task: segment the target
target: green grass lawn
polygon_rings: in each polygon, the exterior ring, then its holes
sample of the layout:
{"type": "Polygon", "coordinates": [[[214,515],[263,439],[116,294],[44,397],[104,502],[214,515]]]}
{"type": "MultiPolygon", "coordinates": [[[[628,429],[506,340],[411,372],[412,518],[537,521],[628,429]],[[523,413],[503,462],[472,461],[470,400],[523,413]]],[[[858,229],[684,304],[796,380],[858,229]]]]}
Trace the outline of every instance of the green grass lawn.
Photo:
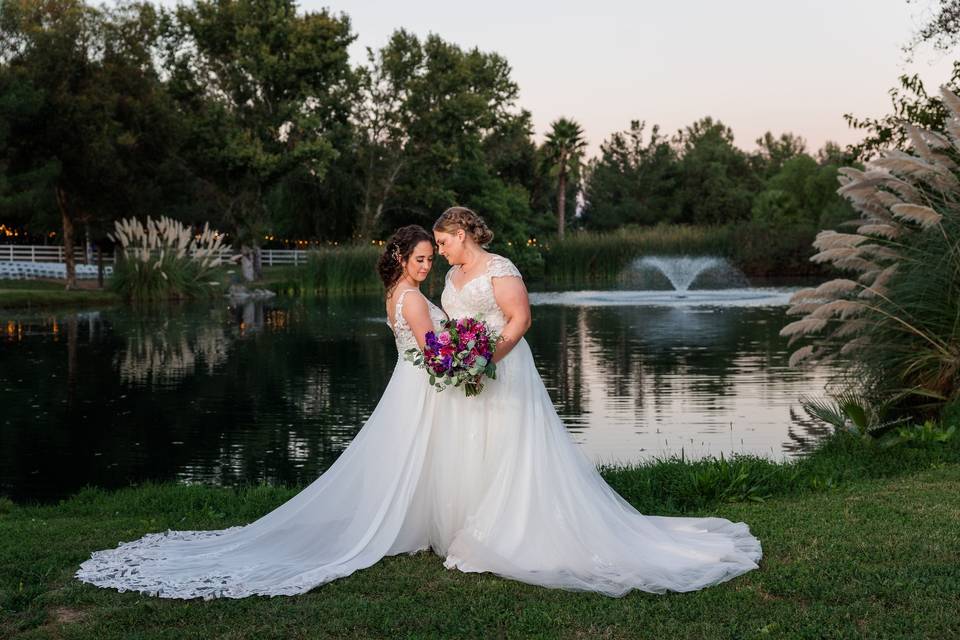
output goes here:
{"type": "Polygon", "coordinates": [[[62,281],[44,280],[0,280],[0,309],[60,306],[65,305],[99,305],[119,302],[119,296],[105,289],[88,288],[66,291],[62,281]]]}
{"type": "Polygon", "coordinates": [[[649,638],[960,638],[960,470],[955,443],[937,449],[878,452],[848,441],[814,454],[805,462],[755,468],[759,478],[777,466],[794,484],[767,484],[774,494],[766,499],[685,509],[697,500],[683,498],[682,478],[703,472],[711,463],[657,463],[634,470],[605,471],[609,480],[635,504],[661,504],[659,511],[710,514],[747,522],[765,547],[761,569],[724,584],[695,593],[656,595],[634,592],[620,599],[527,586],[486,574],[465,574],[444,569],[440,558],[428,553],[384,559],[376,565],[301,596],[204,601],[167,600],[91,587],[71,578],[78,565],[92,551],[164,529],[220,528],[250,521],[291,497],[298,489],[263,486],[233,489],[168,484],[143,486],[111,492],[89,489],[55,506],[18,506],[0,499],[0,637],[37,638],[429,638],[438,637],[649,638]],[[668,488],[639,499],[630,489],[652,485],[668,488]]]}

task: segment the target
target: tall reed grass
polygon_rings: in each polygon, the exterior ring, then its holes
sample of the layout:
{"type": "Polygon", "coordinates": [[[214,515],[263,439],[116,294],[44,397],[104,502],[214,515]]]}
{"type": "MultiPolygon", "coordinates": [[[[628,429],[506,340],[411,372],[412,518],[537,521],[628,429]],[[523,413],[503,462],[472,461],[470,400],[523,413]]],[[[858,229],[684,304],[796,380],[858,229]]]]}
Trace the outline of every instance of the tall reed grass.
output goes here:
{"type": "Polygon", "coordinates": [[[821,232],[814,243],[819,252],[812,259],[851,274],[796,293],[788,313],[802,317],[784,327],[780,334],[807,343],[792,354],[791,363],[840,361],[849,375],[847,385],[861,389],[867,396],[900,405],[904,409],[939,413],[947,403],[960,401],[960,98],[945,89],[941,92],[949,113],[943,131],[929,131],[905,125],[911,151],[891,151],[868,163],[863,172],[853,168],[841,169],[841,192],[862,215],[854,233],[821,232]]]}
{"type": "Polygon", "coordinates": [[[224,236],[206,225],[201,234],[195,236],[191,228],[169,217],[149,218],[143,223],[134,218],[115,221],[115,231],[109,237],[120,245],[110,284],[111,288],[126,299],[139,302],[209,296],[219,290],[220,283],[212,279],[221,261],[219,256],[224,236]]]}
{"type": "MultiPolygon", "coordinates": [[[[376,271],[376,264],[382,250],[379,246],[371,244],[357,244],[326,248],[310,252],[305,266],[277,269],[272,272],[268,283],[271,288],[285,294],[305,296],[318,295],[381,294],[385,289],[376,271]]],[[[448,265],[444,259],[437,254],[431,273],[422,287],[425,293],[439,295],[448,265]]]]}
{"type": "Polygon", "coordinates": [[[545,278],[550,284],[614,284],[632,261],[645,255],[713,255],[727,258],[749,276],[796,276],[823,273],[823,268],[809,262],[810,243],[817,231],[806,228],[775,228],[750,222],[718,226],[661,225],[650,228],[627,228],[608,233],[575,232],[562,240],[551,240],[543,245],[545,278]]]}

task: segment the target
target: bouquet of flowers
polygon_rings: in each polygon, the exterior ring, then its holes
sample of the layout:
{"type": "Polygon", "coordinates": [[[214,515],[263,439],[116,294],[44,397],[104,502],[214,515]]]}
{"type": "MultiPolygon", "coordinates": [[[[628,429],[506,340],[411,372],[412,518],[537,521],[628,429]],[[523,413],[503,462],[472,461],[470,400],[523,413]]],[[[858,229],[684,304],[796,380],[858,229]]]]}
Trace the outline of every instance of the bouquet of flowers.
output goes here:
{"type": "Polygon", "coordinates": [[[440,391],[448,386],[463,387],[466,397],[478,395],[483,390],[483,378],[496,379],[496,365],[491,361],[499,335],[492,332],[483,321],[468,317],[444,321],[439,331],[426,333],[424,349],[412,348],[407,350],[404,357],[415,365],[428,371],[430,384],[440,391]]]}

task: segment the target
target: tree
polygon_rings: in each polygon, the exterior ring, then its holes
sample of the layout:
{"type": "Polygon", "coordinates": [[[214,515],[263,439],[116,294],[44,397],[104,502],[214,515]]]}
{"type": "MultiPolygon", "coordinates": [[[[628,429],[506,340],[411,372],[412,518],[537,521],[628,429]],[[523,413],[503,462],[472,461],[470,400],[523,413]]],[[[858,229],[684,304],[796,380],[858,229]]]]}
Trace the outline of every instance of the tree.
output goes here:
{"type": "MultiPolygon", "coordinates": [[[[892,106],[892,113],[877,118],[867,117],[860,118],[849,113],[843,115],[850,127],[866,131],[866,136],[862,142],[848,146],[848,156],[863,163],[875,157],[885,150],[905,147],[909,138],[910,125],[935,131],[943,131],[944,124],[949,112],[939,97],[929,95],[919,75],[900,75],[897,87],[889,90],[892,106]]],[[[943,86],[954,92],[960,90],[960,61],[954,61],[950,80],[943,86]]]]}
{"type": "Polygon", "coordinates": [[[406,159],[410,126],[416,114],[411,111],[411,96],[416,86],[417,76],[423,72],[424,51],[417,37],[404,30],[395,31],[386,46],[377,53],[367,49],[368,66],[359,70],[361,92],[355,108],[356,128],[360,134],[358,151],[359,167],[363,177],[363,195],[357,227],[360,238],[373,235],[382,218],[384,207],[393,190],[406,159]]]}
{"type": "Polygon", "coordinates": [[[765,190],[758,195],[753,202],[752,215],[754,220],[778,228],[794,226],[813,228],[830,228],[841,222],[855,217],[853,210],[836,192],[838,166],[830,164],[821,165],[812,157],[806,154],[800,154],[786,161],[778,172],[767,181],[765,190]]]}
{"type": "Polygon", "coordinates": [[[757,139],[758,150],[756,156],[758,163],[758,171],[767,178],[776,174],[787,160],[802,154],[806,152],[806,141],[801,137],[788,132],[782,134],[776,139],[771,132],[766,132],[763,136],[757,139]]]}
{"type": "Polygon", "coordinates": [[[823,147],[817,151],[817,164],[824,165],[832,164],[838,167],[847,166],[851,164],[853,160],[846,151],[838,143],[831,141],[826,141],[823,147]]]}
{"type": "MultiPolygon", "coordinates": [[[[912,55],[919,46],[926,43],[932,43],[935,48],[941,51],[947,51],[954,47],[960,39],[960,0],[937,0],[938,7],[928,20],[917,32],[905,48],[908,55],[912,55]]],[[[908,4],[917,2],[915,0],[907,0],[908,4]]]]}
{"type": "Polygon", "coordinates": [[[247,278],[260,276],[259,246],[271,223],[267,206],[269,192],[297,171],[321,179],[337,154],[329,138],[332,129],[347,122],[354,80],[348,61],[347,47],[354,39],[347,16],[333,16],[326,11],[298,14],[294,0],[199,0],[192,6],[180,5],[170,21],[165,52],[172,90],[195,132],[187,157],[195,171],[204,178],[226,212],[225,218],[235,234],[235,243],[250,265],[245,271],[247,278]]]}
{"type": "Polygon", "coordinates": [[[379,58],[391,65],[390,78],[403,78],[403,86],[382,94],[401,96],[392,110],[397,129],[372,148],[379,153],[373,171],[390,190],[374,190],[383,195],[376,224],[379,231],[409,223],[431,224],[441,210],[459,203],[476,209],[497,229],[497,240],[526,241],[526,226],[530,216],[528,189],[516,181],[524,179],[522,138],[529,139],[529,114],[516,106],[518,89],[505,58],[475,49],[465,50],[432,34],[422,41],[399,31],[379,58]],[[513,148],[508,157],[493,162],[491,155],[495,148],[513,148]]]}
{"type": "Polygon", "coordinates": [[[566,190],[568,175],[579,170],[583,152],[587,145],[586,141],[583,137],[583,131],[579,124],[572,119],[560,118],[552,123],[544,145],[546,157],[556,175],[557,181],[556,209],[558,237],[563,238],[566,224],[566,190]]]}
{"type": "Polygon", "coordinates": [[[589,229],[610,230],[626,224],[650,225],[674,220],[680,213],[680,203],[677,197],[679,170],[677,153],[666,138],[660,134],[658,125],[652,128],[649,140],[644,139],[645,122],[633,120],[628,130],[615,133],[600,146],[601,156],[590,163],[587,173],[584,216],[585,224],[589,229]]]}
{"type": "Polygon", "coordinates": [[[762,181],[751,166],[745,153],[733,145],[733,132],[721,122],[705,117],[678,133],[673,140],[680,155],[680,178],[679,199],[682,204],[681,222],[697,224],[723,224],[749,218],[753,196],[762,188],[762,181]]]}
{"type": "MultiPolygon", "coordinates": [[[[177,174],[176,163],[169,161],[181,135],[178,121],[159,81],[150,50],[157,36],[157,14],[150,5],[132,5],[113,10],[96,10],[77,0],[10,0],[0,5],[0,86],[4,87],[0,108],[0,154],[5,176],[0,202],[3,211],[24,217],[26,207],[59,213],[67,273],[67,288],[76,287],[73,249],[76,225],[105,227],[117,214],[142,211],[161,202],[149,198],[170,192],[163,182],[177,174]]],[[[50,219],[42,212],[39,219],[48,224],[50,219]]]]}

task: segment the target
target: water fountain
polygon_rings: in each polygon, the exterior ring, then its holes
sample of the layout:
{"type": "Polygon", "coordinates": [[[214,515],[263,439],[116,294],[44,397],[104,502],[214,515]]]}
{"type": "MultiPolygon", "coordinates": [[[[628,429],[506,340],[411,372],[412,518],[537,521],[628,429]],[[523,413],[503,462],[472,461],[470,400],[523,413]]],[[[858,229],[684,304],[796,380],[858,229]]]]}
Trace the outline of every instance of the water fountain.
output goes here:
{"type": "Polygon", "coordinates": [[[636,290],[663,288],[649,286],[651,277],[667,280],[674,291],[680,294],[685,294],[695,282],[699,289],[716,289],[749,288],[749,282],[743,273],[724,258],[709,256],[647,256],[633,261],[620,278],[622,288],[636,290]]]}
{"type": "Polygon", "coordinates": [[[578,291],[533,293],[530,297],[532,304],[550,304],[570,306],[698,306],[780,306],[787,305],[792,289],[752,287],[744,274],[724,258],[715,256],[646,256],[634,260],[618,278],[618,288],[608,291],[578,291]]]}

